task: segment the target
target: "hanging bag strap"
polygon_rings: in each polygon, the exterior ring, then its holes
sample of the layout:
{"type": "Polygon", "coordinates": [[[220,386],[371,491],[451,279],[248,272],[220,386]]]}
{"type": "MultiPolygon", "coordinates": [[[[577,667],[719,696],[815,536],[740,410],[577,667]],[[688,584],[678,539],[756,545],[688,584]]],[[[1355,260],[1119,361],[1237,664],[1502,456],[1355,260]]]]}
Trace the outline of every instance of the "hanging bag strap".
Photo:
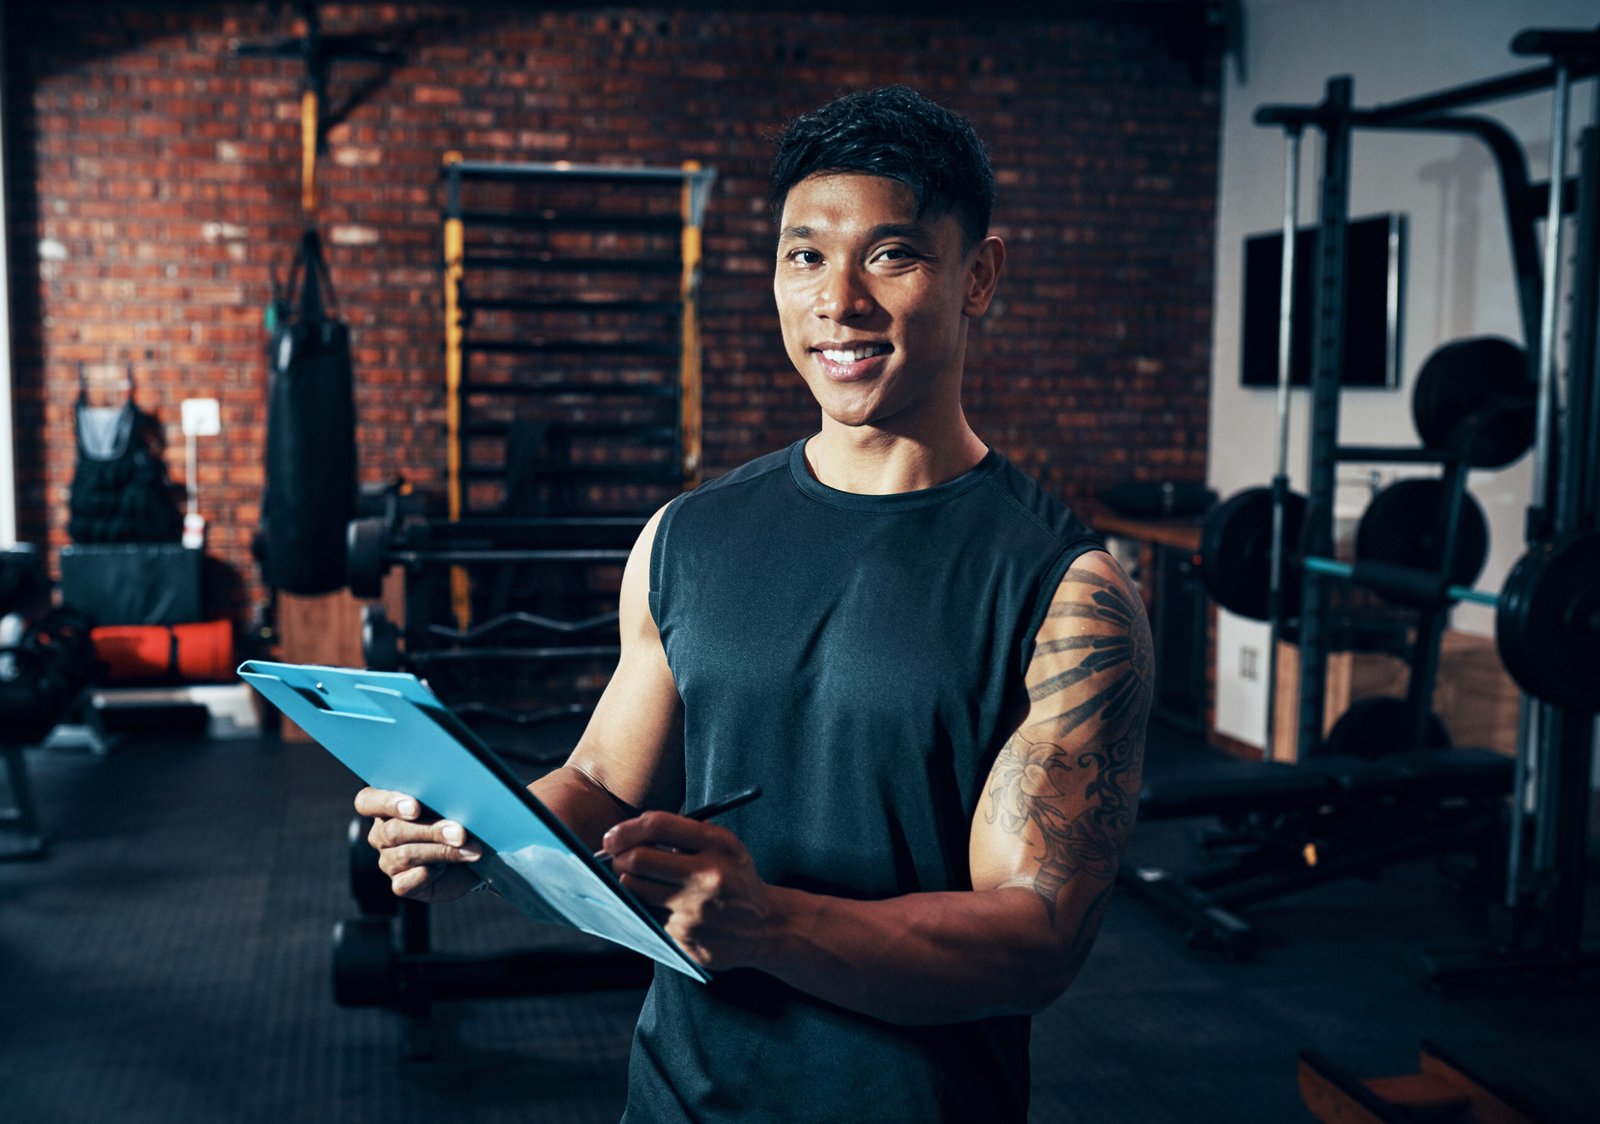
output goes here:
{"type": "Polygon", "coordinates": [[[330,318],[330,311],[336,316],[338,303],[319,235],[314,227],[308,226],[304,231],[291,282],[289,301],[292,306],[297,306],[297,315],[302,323],[318,324],[330,318]],[[295,290],[296,281],[299,289],[297,301],[295,290]]]}
{"type": "MultiPolygon", "coordinates": [[[[88,382],[86,372],[87,364],[80,360],[77,365],[78,389],[77,405],[81,407],[88,405],[88,382]]],[[[126,404],[134,404],[135,378],[135,373],[132,361],[128,360],[126,364],[126,404]]]]}

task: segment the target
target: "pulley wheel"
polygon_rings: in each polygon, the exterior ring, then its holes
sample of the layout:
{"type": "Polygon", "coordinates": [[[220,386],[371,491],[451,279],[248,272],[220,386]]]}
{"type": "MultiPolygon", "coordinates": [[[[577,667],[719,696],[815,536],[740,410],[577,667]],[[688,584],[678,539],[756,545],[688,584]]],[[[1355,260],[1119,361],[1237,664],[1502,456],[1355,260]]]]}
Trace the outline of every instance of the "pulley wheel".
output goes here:
{"type": "Polygon", "coordinates": [[[1475,468],[1502,468],[1519,458],[1532,445],[1535,433],[1537,386],[1529,372],[1527,355],[1519,345],[1501,337],[1478,337],[1445,344],[1432,353],[1419,371],[1412,397],[1413,421],[1425,447],[1454,452],[1475,468]]]}
{"type": "Polygon", "coordinates": [[[347,526],[346,539],[346,573],[352,595],[360,599],[376,599],[382,595],[383,577],[389,566],[388,552],[390,533],[388,521],[381,517],[366,517],[350,521],[347,526]]]}
{"type": "MultiPolygon", "coordinates": [[[[1257,487],[1239,492],[1213,510],[1202,527],[1199,573],[1207,590],[1221,607],[1241,616],[1260,621],[1270,620],[1270,587],[1272,556],[1273,501],[1271,488],[1257,487]]],[[[1305,497],[1292,492],[1285,494],[1283,544],[1286,553],[1293,553],[1299,542],[1307,508],[1305,497]]],[[[1283,620],[1298,614],[1300,583],[1298,571],[1286,564],[1281,573],[1283,620]]]]}
{"type": "MultiPolygon", "coordinates": [[[[1442,569],[1446,547],[1444,540],[1446,508],[1450,493],[1441,479],[1408,479],[1395,482],[1375,496],[1356,529],[1355,554],[1359,561],[1377,561],[1437,574],[1442,569]]],[[[1470,587],[1479,577],[1488,555],[1488,527],[1483,511],[1471,494],[1464,492],[1454,551],[1448,575],[1448,583],[1470,587]]]]}
{"type": "Polygon", "coordinates": [[[1583,712],[1600,711],[1600,533],[1588,532],[1534,547],[1513,567],[1502,588],[1496,615],[1496,638],[1499,655],[1512,677],[1528,694],[1555,705],[1583,712]]]}

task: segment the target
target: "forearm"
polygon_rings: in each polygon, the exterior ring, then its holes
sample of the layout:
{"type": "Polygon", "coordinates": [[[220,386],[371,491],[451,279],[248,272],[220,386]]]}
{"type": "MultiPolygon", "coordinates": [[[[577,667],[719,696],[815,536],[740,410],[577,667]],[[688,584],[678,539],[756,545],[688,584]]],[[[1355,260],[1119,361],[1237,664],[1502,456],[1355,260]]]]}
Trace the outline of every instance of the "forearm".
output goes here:
{"type": "Polygon", "coordinates": [[[598,848],[601,836],[615,823],[637,813],[631,806],[614,795],[585,771],[568,762],[530,784],[529,789],[590,848],[598,848]]]}
{"type": "Polygon", "coordinates": [[[1035,892],[1018,886],[977,891],[913,894],[882,901],[856,901],[773,887],[773,934],[754,959],[757,967],[818,998],[891,1022],[905,1024],[946,1023],[1003,1014],[1038,1012],[1058,998],[1070,983],[1093,936],[1063,938],[1054,930],[1035,892]]]}

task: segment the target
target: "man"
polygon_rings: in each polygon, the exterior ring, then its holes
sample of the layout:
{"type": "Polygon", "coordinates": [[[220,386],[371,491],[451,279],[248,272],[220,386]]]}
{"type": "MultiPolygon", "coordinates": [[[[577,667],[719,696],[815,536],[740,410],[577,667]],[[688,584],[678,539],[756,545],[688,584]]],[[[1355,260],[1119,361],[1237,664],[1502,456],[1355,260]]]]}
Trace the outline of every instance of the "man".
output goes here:
{"type": "MultiPolygon", "coordinates": [[[[820,432],[682,496],[650,519],[622,579],[620,664],[569,762],[531,786],[581,837],[610,851],[623,885],[664,913],[666,930],[716,976],[710,985],[658,970],[635,1033],[626,1120],[1025,1120],[1028,1016],[1058,999],[1080,967],[1099,926],[1136,805],[1149,692],[1150,641],[1137,594],[1089,530],[975,436],[959,400],[969,325],[989,309],[1006,251],[987,231],[994,185],[982,145],[966,122],[903,87],[842,97],[793,123],[779,140],[771,186],[779,225],[774,290],[787,353],[822,409],[820,432]],[[759,783],[765,795],[713,824],[640,808],[677,808],[759,783]]],[[[440,901],[470,888],[477,844],[398,794],[366,789],[356,799],[397,895],[440,901]]]]}

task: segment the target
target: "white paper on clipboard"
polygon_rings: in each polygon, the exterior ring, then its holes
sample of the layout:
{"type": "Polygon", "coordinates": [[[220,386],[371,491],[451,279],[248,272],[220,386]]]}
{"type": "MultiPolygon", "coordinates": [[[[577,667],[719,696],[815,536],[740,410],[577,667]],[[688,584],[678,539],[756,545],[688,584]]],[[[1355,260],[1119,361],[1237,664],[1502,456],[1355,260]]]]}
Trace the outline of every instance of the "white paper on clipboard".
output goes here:
{"type": "Polygon", "coordinates": [[[486,854],[473,866],[498,893],[536,921],[567,925],[624,946],[705,983],[710,973],[690,958],[647,911],[488,747],[413,675],[251,660],[240,665],[238,674],[369,785],[413,795],[441,816],[460,823],[483,843],[486,854]]]}

